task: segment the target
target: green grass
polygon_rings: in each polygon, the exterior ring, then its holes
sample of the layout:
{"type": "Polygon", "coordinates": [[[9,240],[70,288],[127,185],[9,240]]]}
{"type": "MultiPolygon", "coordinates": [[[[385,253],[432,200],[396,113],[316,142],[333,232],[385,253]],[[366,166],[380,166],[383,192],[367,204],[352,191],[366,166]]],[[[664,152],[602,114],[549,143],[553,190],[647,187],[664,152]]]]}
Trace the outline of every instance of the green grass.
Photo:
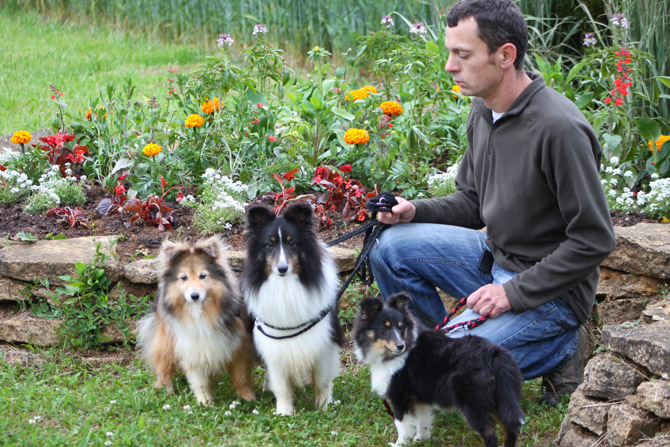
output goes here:
{"type": "MultiPolygon", "coordinates": [[[[3,446],[79,446],[88,445],[215,446],[381,446],[396,440],[396,431],[378,396],[370,391],[368,368],[350,363],[335,383],[334,398],[338,402],[323,413],[314,409],[311,390],[305,389],[296,393],[296,414],[293,418],[274,415],[274,399],[271,393],[260,391],[264,373],[259,367],[256,371],[257,402],[243,402],[231,410],[230,405],[237,399],[226,376],[215,390],[214,405],[209,408],[198,406],[183,377],[176,380],[176,394],[170,395],[152,388],[153,377],[137,360],[126,366],[110,365],[94,368],[57,348],[36,353],[45,361],[31,366],[10,365],[0,358],[0,430],[3,446]]],[[[539,393],[539,380],[533,380],[525,384],[522,404],[528,420],[520,437],[519,446],[552,446],[567,407],[565,401],[556,409],[534,405],[539,393]]],[[[420,445],[427,447],[446,446],[482,446],[481,439],[467,427],[457,411],[438,412],[432,439],[420,445]]]]}
{"type": "Polygon", "coordinates": [[[51,100],[50,84],[54,84],[64,94],[61,100],[67,104],[69,113],[85,113],[91,102],[111,81],[120,86],[125,78],[132,77],[140,96],[163,98],[167,95],[168,70],[170,65],[178,67],[181,72],[189,72],[204,56],[204,50],[194,46],[167,44],[141,36],[125,34],[110,28],[82,26],[71,22],[44,21],[36,14],[16,11],[0,6],[0,35],[5,36],[0,42],[0,135],[8,135],[19,130],[33,131],[50,126],[56,115],[56,107],[51,100]]]}

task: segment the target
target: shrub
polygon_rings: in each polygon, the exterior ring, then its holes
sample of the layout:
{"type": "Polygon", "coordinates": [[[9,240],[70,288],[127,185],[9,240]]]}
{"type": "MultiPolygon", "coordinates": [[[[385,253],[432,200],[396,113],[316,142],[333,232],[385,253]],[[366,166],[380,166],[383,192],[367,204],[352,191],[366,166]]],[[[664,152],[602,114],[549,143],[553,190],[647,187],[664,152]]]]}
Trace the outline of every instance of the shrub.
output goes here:
{"type": "MultiPolygon", "coordinates": [[[[195,204],[194,224],[203,234],[218,233],[230,228],[232,223],[241,219],[244,215],[244,203],[248,189],[247,186],[238,181],[234,182],[228,177],[215,170],[210,168],[202,175],[203,181],[201,188],[200,203],[195,204]]],[[[194,201],[188,200],[183,204],[190,205],[194,201]]]]}

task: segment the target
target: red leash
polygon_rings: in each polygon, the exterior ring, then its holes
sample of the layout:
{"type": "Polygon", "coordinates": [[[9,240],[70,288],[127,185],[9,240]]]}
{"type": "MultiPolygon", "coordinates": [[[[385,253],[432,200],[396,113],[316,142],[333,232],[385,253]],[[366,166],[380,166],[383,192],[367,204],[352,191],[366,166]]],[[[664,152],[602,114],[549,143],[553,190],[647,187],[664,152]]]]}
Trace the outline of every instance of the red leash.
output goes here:
{"type": "Polygon", "coordinates": [[[452,310],[449,314],[446,315],[443,322],[435,327],[435,330],[441,330],[445,332],[449,332],[456,329],[463,327],[467,327],[468,329],[472,329],[484,323],[490,316],[490,312],[475,319],[469,320],[455,324],[450,326],[446,326],[449,321],[459,309],[465,305],[468,297],[463,297],[452,310]]]}

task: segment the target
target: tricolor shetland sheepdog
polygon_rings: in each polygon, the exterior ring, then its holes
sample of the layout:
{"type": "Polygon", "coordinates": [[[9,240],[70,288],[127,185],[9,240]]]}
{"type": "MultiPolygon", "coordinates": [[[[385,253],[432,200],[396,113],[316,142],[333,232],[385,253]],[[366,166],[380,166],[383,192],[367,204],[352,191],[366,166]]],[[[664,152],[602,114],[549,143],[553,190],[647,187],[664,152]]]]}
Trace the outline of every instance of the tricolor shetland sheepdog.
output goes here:
{"type": "Polygon", "coordinates": [[[155,387],[159,389],[165,386],[168,393],[173,393],[173,375],[178,369],[184,372],[191,389],[199,402],[205,405],[211,404],[210,382],[217,373],[227,370],[238,395],[245,400],[254,400],[252,370],[256,359],[251,338],[251,328],[237,280],[228,265],[225,253],[227,248],[217,236],[197,242],[193,245],[164,241],[160,250],[161,269],[159,273],[158,293],[153,311],[138,323],[138,341],[144,358],[157,376],[155,387]]]}
{"type": "Polygon", "coordinates": [[[339,351],[344,342],[344,335],[338,321],[337,291],[339,282],[335,263],[324,244],[318,239],[314,225],[312,206],[305,204],[295,204],[288,207],[282,216],[276,216],[273,210],[260,205],[249,206],[246,215],[248,224],[246,233],[247,253],[242,283],[245,302],[254,321],[253,342],[266,366],[266,386],[275,394],[277,414],[290,415],[294,414],[293,399],[293,387],[312,383],[314,390],[316,407],[325,409],[332,400],[333,381],[340,373],[339,351]]]}
{"type": "Polygon", "coordinates": [[[463,413],[469,425],[483,437],[486,447],[498,447],[493,417],[501,423],[505,438],[504,447],[513,447],[525,418],[519,403],[523,379],[516,362],[506,349],[476,335],[450,339],[441,332],[422,327],[408,308],[410,296],[402,292],[390,296],[385,304],[378,298],[364,298],[360,304],[360,311],[355,320],[353,331],[355,354],[360,361],[369,365],[373,390],[390,401],[398,436],[395,446],[407,444],[412,440],[422,441],[430,438],[434,409],[456,407],[463,413]]]}

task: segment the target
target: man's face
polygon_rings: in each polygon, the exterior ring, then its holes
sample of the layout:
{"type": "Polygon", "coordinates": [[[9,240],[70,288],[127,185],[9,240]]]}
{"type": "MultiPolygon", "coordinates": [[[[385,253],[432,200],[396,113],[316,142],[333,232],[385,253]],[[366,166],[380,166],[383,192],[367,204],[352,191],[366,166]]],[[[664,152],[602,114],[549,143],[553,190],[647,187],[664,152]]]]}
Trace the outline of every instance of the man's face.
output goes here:
{"type": "Polygon", "coordinates": [[[503,72],[499,62],[499,50],[490,54],[486,43],[478,37],[478,26],[474,17],[467,17],[458,22],[456,27],[447,27],[445,34],[445,46],[450,53],[445,67],[446,71],[452,74],[455,84],[460,86],[462,95],[480,97],[486,100],[496,93],[497,88],[501,81],[503,72]]]}

